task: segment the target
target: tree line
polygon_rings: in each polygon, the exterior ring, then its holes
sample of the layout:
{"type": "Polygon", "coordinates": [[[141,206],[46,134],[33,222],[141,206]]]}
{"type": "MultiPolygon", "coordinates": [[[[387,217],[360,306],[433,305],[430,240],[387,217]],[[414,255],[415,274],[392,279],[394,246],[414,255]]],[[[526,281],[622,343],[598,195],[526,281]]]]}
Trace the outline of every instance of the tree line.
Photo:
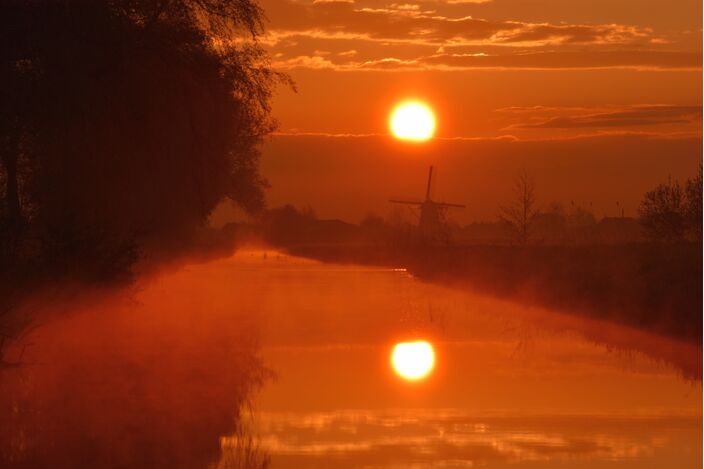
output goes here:
{"type": "MultiPolygon", "coordinates": [[[[702,166],[700,165],[698,173],[694,176],[687,179],[683,184],[671,178],[666,183],[662,183],[645,193],[638,209],[639,220],[644,237],[653,242],[702,242],[702,166]]],[[[526,171],[522,171],[514,178],[514,194],[509,204],[501,207],[499,219],[510,228],[517,243],[524,245],[529,243],[532,239],[537,220],[547,212],[540,210],[536,201],[534,180],[526,171]]],[[[590,218],[592,222],[596,221],[592,213],[577,209],[574,214],[584,218],[590,218]]],[[[563,210],[558,207],[551,212],[564,218],[563,210]]]]}

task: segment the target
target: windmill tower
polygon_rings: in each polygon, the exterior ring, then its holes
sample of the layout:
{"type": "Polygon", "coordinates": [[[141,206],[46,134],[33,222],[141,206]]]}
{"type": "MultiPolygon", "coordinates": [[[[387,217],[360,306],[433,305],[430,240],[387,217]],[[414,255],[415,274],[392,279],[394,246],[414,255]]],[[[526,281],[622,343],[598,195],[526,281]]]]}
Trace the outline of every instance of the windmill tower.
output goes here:
{"type": "Polygon", "coordinates": [[[431,190],[433,170],[433,166],[430,166],[426,191],[425,201],[401,200],[388,200],[392,203],[411,205],[418,207],[420,209],[419,232],[422,240],[431,241],[441,239],[444,237],[443,223],[445,210],[449,208],[464,208],[465,205],[441,202],[436,202],[431,199],[431,190]]]}

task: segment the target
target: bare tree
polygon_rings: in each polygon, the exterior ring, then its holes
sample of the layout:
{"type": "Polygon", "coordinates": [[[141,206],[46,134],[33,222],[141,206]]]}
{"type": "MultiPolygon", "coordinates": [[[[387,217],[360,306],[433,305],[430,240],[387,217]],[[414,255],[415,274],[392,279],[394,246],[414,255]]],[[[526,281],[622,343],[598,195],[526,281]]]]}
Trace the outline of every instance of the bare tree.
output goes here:
{"type": "Polygon", "coordinates": [[[511,226],[519,242],[524,245],[528,243],[531,233],[531,229],[537,212],[535,200],[535,185],[532,177],[523,169],[516,177],[514,181],[514,197],[512,201],[509,205],[501,207],[501,211],[500,218],[511,226]]]}

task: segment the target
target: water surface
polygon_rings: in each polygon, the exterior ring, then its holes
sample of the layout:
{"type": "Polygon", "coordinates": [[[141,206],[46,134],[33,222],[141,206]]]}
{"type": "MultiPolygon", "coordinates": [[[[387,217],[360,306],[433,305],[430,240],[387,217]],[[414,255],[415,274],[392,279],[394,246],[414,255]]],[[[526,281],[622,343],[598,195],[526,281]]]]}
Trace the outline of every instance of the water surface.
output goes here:
{"type": "Polygon", "coordinates": [[[219,457],[221,438],[231,432],[240,407],[253,397],[253,412],[247,429],[270,455],[273,468],[431,467],[668,468],[701,467],[701,380],[693,379],[702,363],[698,347],[607,324],[418,281],[403,270],[323,264],[264,249],[246,249],[229,258],[177,267],[139,281],[135,289],[69,305],[53,304],[26,342],[25,365],[2,375],[0,401],[7,405],[0,431],[11,431],[9,454],[20,463],[27,454],[58,467],[75,467],[78,460],[93,467],[204,467],[219,457]],[[395,343],[417,339],[430,340],[436,351],[436,366],[428,378],[415,382],[403,381],[391,368],[389,355],[395,343]],[[277,375],[256,392],[262,376],[262,363],[277,375]]]}
{"type": "Polygon", "coordinates": [[[701,382],[685,378],[697,348],[613,325],[574,318],[567,314],[523,306],[507,301],[422,283],[403,270],[326,264],[263,251],[240,252],[232,261],[232,270],[248,274],[250,291],[258,292],[257,313],[261,319],[264,360],[277,373],[277,380],[265,387],[258,400],[258,429],[264,446],[272,455],[273,467],[567,467],[699,467],[701,456],[701,382]],[[435,345],[437,365],[430,377],[414,384],[398,377],[390,367],[389,354],[395,342],[422,337],[435,345]]]}

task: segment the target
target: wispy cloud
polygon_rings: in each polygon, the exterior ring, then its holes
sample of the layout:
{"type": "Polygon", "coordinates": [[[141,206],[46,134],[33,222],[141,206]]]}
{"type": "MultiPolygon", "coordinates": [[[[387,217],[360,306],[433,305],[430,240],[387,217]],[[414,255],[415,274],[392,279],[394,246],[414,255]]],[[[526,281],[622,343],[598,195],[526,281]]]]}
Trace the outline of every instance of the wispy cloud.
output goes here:
{"type": "Polygon", "coordinates": [[[279,2],[271,10],[271,29],[275,34],[286,33],[308,33],[314,31],[332,34],[341,33],[351,34],[362,40],[392,40],[413,43],[440,45],[450,42],[456,44],[474,44],[479,43],[544,45],[565,43],[574,44],[629,44],[650,42],[655,36],[652,30],[636,26],[615,24],[557,24],[516,21],[487,20],[468,16],[443,16],[419,3],[394,3],[375,8],[358,6],[354,3],[346,0],[325,0],[307,4],[288,2],[279,2]]]}
{"type": "Polygon", "coordinates": [[[660,105],[639,105],[617,108],[603,109],[596,112],[592,109],[578,108],[546,108],[542,107],[530,108],[511,108],[499,110],[507,113],[519,114],[523,122],[511,124],[505,129],[564,129],[632,127],[655,126],[677,124],[691,124],[700,126],[702,117],[702,106],[660,105]]]}
{"type": "Polygon", "coordinates": [[[331,69],[339,71],[391,71],[436,70],[455,71],[485,69],[501,70],[506,69],[541,70],[570,70],[579,69],[588,70],[611,69],[656,70],[665,71],[700,70],[702,65],[701,55],[697,53],[656,51],[625,50],[623,51],[569,51],[561,52],[545,51],[517,54],[491,55],[484,53],[449,54],[443,53],[411,58],[384,57],[368,60],[348,60],[346,56],[330,59],[303,55],[277,60],[273,65],[282,69],[308,68],[319,69],[331,69]]]}

